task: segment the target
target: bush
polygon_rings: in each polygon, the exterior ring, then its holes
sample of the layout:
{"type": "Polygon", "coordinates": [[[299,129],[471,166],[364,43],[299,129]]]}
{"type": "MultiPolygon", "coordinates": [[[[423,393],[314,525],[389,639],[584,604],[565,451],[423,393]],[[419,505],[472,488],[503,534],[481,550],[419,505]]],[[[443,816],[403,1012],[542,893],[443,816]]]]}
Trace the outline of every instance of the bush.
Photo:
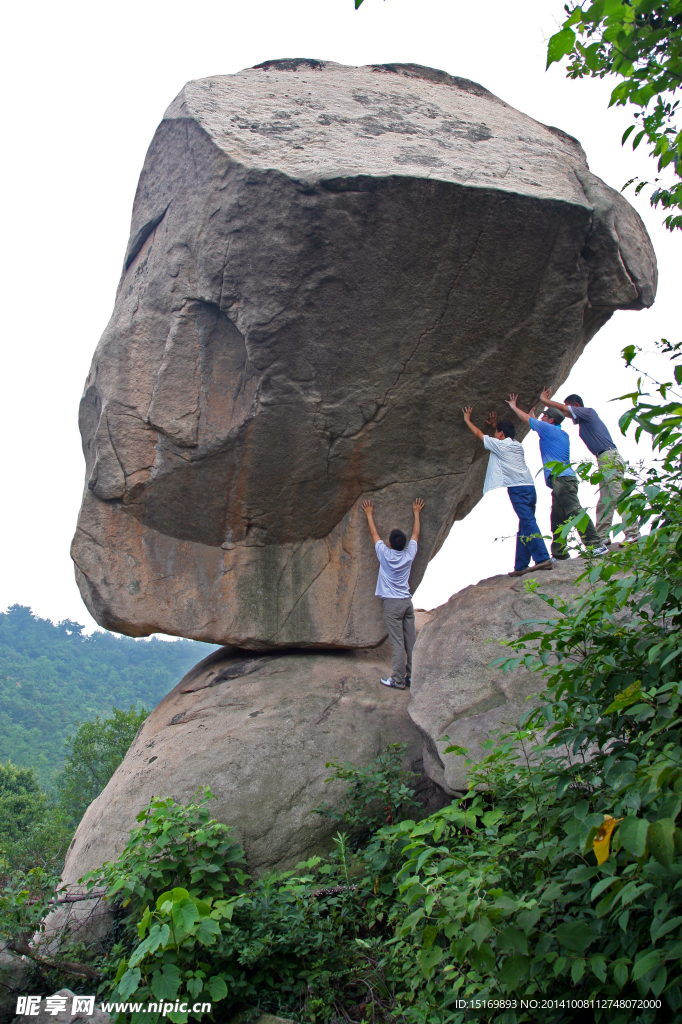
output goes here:
{"type": "MultiPolygon", "coordinates": [[[[274,873],[259,879],[251,879],[242,871],[243,853],[226,826],[210,819],[206,804],[212,795],[207,789],[200,800],[184,807],[171,799],[156,800],[142,813],[119,860],[90,875],[90,887],[107,886],[107,900],[116,899],[126,915],[124,954],[110,972],[103,990],[111,1001],[170,1002],[220,1002],[219,1019],[237,1010],[253,1007],[286,1012],[302,1012],[310,1021],[331,1019],[336,1000],[351,995],[360,964],[366,972],[366,959],[355,941],[362,912],[354,876],[365,874],[361,863],[354,862],[344,836],[338,836],[336,854],[326,862],[317,857],[298,865],[295,872],[274,873]]],[[[179,1023],[204,1012],[170,1012],[170,1019],[179,1023]]],[[[140,1019],[152,1023],[158,1015],[140,1010],[140,1019]]]]}

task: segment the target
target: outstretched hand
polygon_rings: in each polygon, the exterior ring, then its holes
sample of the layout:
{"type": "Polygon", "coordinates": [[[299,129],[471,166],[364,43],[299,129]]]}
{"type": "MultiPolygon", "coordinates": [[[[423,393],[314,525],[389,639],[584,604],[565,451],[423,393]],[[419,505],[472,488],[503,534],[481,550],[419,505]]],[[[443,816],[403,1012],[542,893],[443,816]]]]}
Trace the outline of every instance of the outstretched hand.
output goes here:
{"type": "Polygon", "coordinates": [[[462,413],[463,411],[465,421],[469,423],[473,410],[473,406],[463,407],[462,413]]]}
{"type": "Polygon", "coordinates": [[[551,393],[549,388],[545,387],[542,392],[541,397],[541,401],[546,404],[551,400],[551,393]]]}
{"type": "Polygon", "coordinates": [[[513,409],[517,409],[518,394],[512,393],[506,403],[513,409]]]}
{"type": "Polygon", "coordinates": [[[489,414],[486,422],[488,426],[492,427],[496,427],[497,423],[497,412],[492,410],[489,414]]]}
{"type": "Polygon", "coordinates": [[[423,499],[417,498],[412,505],[413,512],[415,516],[418,516],[423,509],[425,504],[423,499]]]}
{"type": "Polygon", "coordinates": [[[374,504],[369,500],[367,499],[362,502],[362,508],[366,515],[368,519],[373,516],[374,504]]]}

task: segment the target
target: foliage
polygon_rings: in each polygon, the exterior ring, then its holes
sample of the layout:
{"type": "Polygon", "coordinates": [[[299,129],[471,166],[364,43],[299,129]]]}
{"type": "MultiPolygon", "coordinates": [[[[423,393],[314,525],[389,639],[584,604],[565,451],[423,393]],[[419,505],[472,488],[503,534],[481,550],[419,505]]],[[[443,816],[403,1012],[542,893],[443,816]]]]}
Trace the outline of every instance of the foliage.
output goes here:
{"type": "MultiPolygon", "coordinates": [[[[659,172],[669,167],[677,179],[682,179],[682,134],[674,122],[679,113],[679,99],[674,99],[682,83],[682,0],[588,0],[566,6],[566,17],[560,30],[549,39],[547,66],[569,55],[568,74],[570,78],[617,76],[620,80],[612,91],[611,105],[633,105],[640,108],[623,137],[623,143],[634,133],[633,150],[645,139],[658,163],[659,172]]],[[[650,196],[651,204],[671,211],[664,220],[670,230],[682,227],[682,181],[676,180],[668,187],[658,186],[650,196]]],[[[638,192],[649,183],[641,182],[636,186],[638,192]]]]}
{"type": "MultiPolygon", "coordinates": [[[[33,956],[29,944],[32,936],[50,910],[60,883],[60,876],[65,854],[79,820],[87,804],[98,795],[125,755],[128,745],[147,714],[132,707],[128,713],[114,709],[112,718],[82,724],[70,742],[64,781],[57,801],[42,791],[31,768],[16,768],[10,761],[0,766],[0,939],[25,956],[33,956]]],[[[52,981],[51,966],[39,956],[39,970],[52,981]]],[[[73,943],[68,943],[68,960],[81,959],[83,950],[74,951],[73,943]]],[[[72,976],[67,984],[74,985],[72,976]]]]}
{"type": "MultiPolygon", "coordinates": [[[[106,986],[110,999],[117,1001],[196,1001],[221,1002],[221,1016],[252,1005],[277,1010],[307,1007],[308,1020],[328,1019],[335,994],[343,987],[352,989],[353,965],[367,960],[353,940],[356,929],[357,898],[352,880],[354,867],[344,836],[338,839],[336,856],[325,863],[318,856],[298,866],[299,874],[287,872],[250,880],[242,871],[243,854],[227,827],[210,819],[206,804],[213,794],[206,790],[201,801],[182,806],[170,799],[152,801],[139,820],[119,861],[90,876],[89,886],[107,885],[107,900],[117,899],[128,912],[126,952],[106,986]],[[329,887],[329,880],[341,880],[343,884],[329,887]]],[[[179,1023],[202,1013],[170,1012],[170,1019],[179,1023]]],[[[145,1012],[144,1021],[154,1020],[154,1013],[145,1012]]]]}
{"type": "MultiPolygon", "coordinates": [[[[523,665],[545,676],[544,704],[528,714],[525,729],[497,745],[479,765],[471,765],[469,798],[416,827],[379,833],[383,845],[407,837],[409,858],[396,876],[403,900],[416,908],[399,929],[420,937],[423,972],[443,964],[455,979],[451,992],[509,996],[518,989],[549,996],[562,978],[574,997],[664,997],[673,1020],[682,1020],[682,832],[676,825],[682,803],[682,740],[679,709],[682,602],[681,404],[671,383],[658,384],[666,405],[645,401],[640,381],[631,408],[620,422],[649,432],[660,456],[639,485],[633,480],[619,508],[651,526],[649,535],[589,567],[584,576],[585,593],[571,602],[545,598],[554,614],[511,645],[517,655],[505,661],[507,671],[523,665]],[[455,837],[452,825],[468,830],[470,838],[455,837]],[[462,821],[464,811],[476,821],[462,821]]],[[[654,1020],[654,1009],[633,1019],[654,1020]]],[[[680,364],[674,367],[675,382],[682,378],[680,364]]],[[[446,1007],[448,995],[432,1009],[446,1007]]],[[[666,346],[676,356],[680,346],[666,346]]]]}
{"type": "Polygon", "coordinates": [[[17,767],[9,761],[0,765],[0,843],[16,841],[26,830],[35,819],[45,813],[46,799],[35,777],[33,769],[17,767]]]}
{"type": "Polygon", "coordinates": [[[87,807],[102,791],[127,752],[137,732],[149,714],[144,707],[138,709],[132,704],[127,712],[113,707],[111,717],[101,720],[98,714],[94,719],[78,725],[77,733],[67,741],[68,752],[65,759],[64,768],[56,780],[60,804],[67,811],[75,828],[87,807]]]}
{"type": "Polygon", "coordinates": [[[324,766],[333,770],[326,783],[341,781],[350,783],[339,805],[325,804],[315,810],[342,823],[350,833],[363,836],[385,824],[391,825],[405,817],[405,809],[414,803],[415,790],[408,785],[418,778],[414,773],[403,768],[402,763],[407,744],[391,744],[366,768],[357,767],[351,762],[340,763],[336,758],[324,766]]]}
{"type": "Polygon", "coordinates": [[[43,789],[52,790],[55,774],[61,769],[67,739],[75,730],[77,722],[109,714],[112,706],[127,707],[133,704],[152,708],[195,663],[215,650],[215,646],[188,641],[137,640],[102,632],[84,635],[83,626],[68,620],[56,624],[33,615],[29,608],[15,605],[0,615],[0,760],[11,759],[14,764],[35,768],[37,777],[43,789]]]}

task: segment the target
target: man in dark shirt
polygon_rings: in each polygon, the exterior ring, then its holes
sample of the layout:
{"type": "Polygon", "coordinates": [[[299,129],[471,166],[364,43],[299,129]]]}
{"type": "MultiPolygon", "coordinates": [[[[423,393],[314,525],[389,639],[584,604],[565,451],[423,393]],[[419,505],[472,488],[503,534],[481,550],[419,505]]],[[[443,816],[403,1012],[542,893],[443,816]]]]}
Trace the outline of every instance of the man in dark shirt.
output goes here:
{"type": "MultiPolygon", "coordinates": [[[[596,528],[602,543],[611,544],[610,534],[614,514],[623,491],[623,478],[625,471],[625,464],[616,447],[607,428],[594,409],[585,407],[581,397],[575,394],[569,395],[563,403],[552,400],[546,387],[541,397],[545,405],[558,410],[572,423],[578,425],[580,437],[588,449],[597,459],[602,478],[596,517],[596,528]]],[[[624,519],[623,523],[626,542],[636,541],[640,536],[637,523],[624,519]]]]}

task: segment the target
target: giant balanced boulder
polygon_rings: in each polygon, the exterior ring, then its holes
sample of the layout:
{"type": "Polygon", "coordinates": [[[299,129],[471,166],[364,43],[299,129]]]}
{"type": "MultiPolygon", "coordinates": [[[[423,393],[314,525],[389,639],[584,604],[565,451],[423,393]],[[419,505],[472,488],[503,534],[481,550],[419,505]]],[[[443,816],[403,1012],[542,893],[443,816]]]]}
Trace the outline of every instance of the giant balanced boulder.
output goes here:
{"type": "Polygon", "coordinates": [[[129,243],[112,318],[97,348],[81,404],[80,423],[87,466],[84,497],[73,548],[78,583],[91,614],[106,628],[137,636],[157,631],[243,647],[361,647],[379,643],[386,634],[374,593],[376,565],[360,502],[372,497],[380,530],[411,527],[411,499],[425,497],[427,513],[411,580],[414,588],[455,520],[466,515],[480,498],[487,456],[462,423],[461,406],[473,403],[479,420],[514,388],[528,407],[546,385],[558,387],[590,338],[617,309],[640,309],[653,303],[656,283],[655,256],[641,220],[623,197],[590,173],[580,143],[557,128],[541,125],[470,81],[413,65],[350,67],[311,60],[281,60],[230,75],[189,82],[168,109],[148,151],[136,195],[129,243]]]}

